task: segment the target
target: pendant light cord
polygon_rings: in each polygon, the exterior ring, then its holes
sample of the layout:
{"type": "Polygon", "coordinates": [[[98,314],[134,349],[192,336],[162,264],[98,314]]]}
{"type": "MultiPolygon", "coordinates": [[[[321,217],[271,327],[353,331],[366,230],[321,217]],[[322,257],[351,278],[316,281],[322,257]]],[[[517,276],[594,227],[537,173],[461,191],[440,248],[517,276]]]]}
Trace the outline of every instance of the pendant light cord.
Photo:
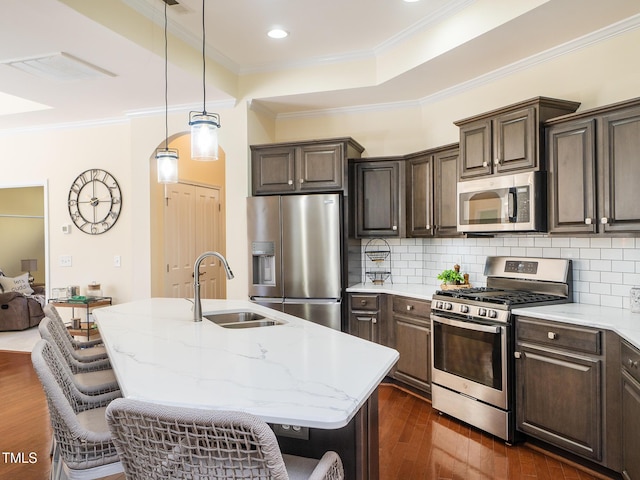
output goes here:
{"type": "Polygon", "coordinates": [[[165,150],[168,150],[168,51],[167,16],[167,2],[164,2],[164,37],[165,43],[164,47],[165,59],[165,69],[164,73],[165,79],[165,150]]]}
{"type": "Polygon", "coordinates": [[[203,73],[203,114],[207,115],[206,114],[206,78],[205,71],[206,67],[205,54],[205,44],[206,46],[205,39],[205,0],[202,0],[202,51],[203,73]]]}

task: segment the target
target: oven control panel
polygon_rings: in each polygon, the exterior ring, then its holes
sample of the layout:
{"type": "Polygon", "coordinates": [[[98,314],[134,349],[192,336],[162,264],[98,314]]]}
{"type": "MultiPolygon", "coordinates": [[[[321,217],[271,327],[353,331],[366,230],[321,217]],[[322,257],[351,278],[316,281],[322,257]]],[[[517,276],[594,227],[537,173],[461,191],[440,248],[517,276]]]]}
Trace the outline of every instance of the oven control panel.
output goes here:
{"type": "Polygon", "coordinates": [[[514,261],[510,260],[505,262],[504,273],[519,273],[530,274],[535,275],[538,270],[538,261],[526,261],[520,260],[514,261]]]}
{"type": "Polygon", "coordinates": [[[478,319],[506,323],[509,321],[510,311],[495,309],[489,307],[443,300],[433,300],[431,307],[433,312],[441,311],[470,319],[478,319]]]}

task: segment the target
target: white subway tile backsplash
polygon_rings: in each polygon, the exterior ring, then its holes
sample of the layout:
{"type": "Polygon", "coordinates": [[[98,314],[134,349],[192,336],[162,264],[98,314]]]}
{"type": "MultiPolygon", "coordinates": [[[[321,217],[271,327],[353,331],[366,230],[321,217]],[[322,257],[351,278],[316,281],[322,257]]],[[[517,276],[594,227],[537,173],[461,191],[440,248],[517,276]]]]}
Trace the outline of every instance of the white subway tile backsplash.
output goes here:
{"type": "MultiPolygon", "coordinates": [[[[460,264],[462,273],[469,273],[472,286],[485,286],[484,266],[487,255],[499,255],[525,257],[572,258],[574,302],[625,308],[629,308],[629,291],[632,285],[640,285],[640,238],[595,236],[579,237],[549,237],[541,235],[504,235],[496,237],[416,239],[389,239],[391,254],[385,264],[380,266],[392,272],[393,284],[415,284],[440,285],[437,276],[442,270],[452,268],[455,263],[460,264]]],[[[364,249],[368,241],[362,240],[361,246],[365,263],[364,249]]]]}
{"type": "Polygon", "coordinates": [[[590,263],[590,268],[593,270],[597,270],[603,272],[610,272],[612,268],[612,265],[610,260],[591,260],[590,263]]]}
{"type": "Polygon", "coordinates": [[[570,246],[574,248],[589,248],[590,246],[590,239],[588,238],[575,238],[575,237],[570,239],[570,246]]]}
{"type": "Polygon", "coordinates": [[[636,271],[634,262],[622,261],[612,261],[612,271],[628,273],[633,273],[636,271]]]}
{"type": "Polygon", "coordinates": [[[614,248],[622,248],[626,249],[631,248],[639,248],[640,246],[636,246],[636,239],[632,238],[622,237],[611,238],[612,246],[614,248]]]}

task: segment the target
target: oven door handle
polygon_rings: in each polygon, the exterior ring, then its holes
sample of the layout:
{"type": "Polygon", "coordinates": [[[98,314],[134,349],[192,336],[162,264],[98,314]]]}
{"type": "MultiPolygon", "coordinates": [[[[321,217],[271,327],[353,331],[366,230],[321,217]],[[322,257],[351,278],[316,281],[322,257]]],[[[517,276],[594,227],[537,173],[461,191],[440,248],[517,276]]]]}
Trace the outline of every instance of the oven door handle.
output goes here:
{"type": "Polygon", "coordinates": [[[440,323],[452,326],[469,330],[480,331],[478,332],[497,334],[501,333],[502,326],[497,326],[485,325],[469,322],[460,321],[442,317],[438,316],[432,316],[432,319],[440,323]]]}

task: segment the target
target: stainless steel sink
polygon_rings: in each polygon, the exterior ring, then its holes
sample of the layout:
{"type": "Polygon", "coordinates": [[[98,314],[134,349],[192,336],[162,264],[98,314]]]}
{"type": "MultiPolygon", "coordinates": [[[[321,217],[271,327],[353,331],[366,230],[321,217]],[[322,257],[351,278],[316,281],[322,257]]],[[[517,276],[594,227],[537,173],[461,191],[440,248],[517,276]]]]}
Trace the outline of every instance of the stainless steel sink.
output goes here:
{"type": "Polygon", "coordinates": [[[242,328],[251,328],[281,325],[285,324],[286,322],[269,318],[255,312],[247,311],[239,311],[237,312],[226,312],[206,314],[202,316],[210,321],[211,321],[224,328],[233,328],[237,329],[242,328]]]}

